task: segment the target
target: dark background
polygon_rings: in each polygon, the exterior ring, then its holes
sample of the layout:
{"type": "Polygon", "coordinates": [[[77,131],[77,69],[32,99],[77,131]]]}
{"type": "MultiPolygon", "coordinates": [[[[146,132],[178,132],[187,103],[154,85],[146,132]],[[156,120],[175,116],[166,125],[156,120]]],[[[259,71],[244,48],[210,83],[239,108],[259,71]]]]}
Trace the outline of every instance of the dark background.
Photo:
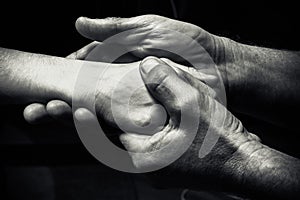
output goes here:
{"type": "MultiPolygon", "coordinates": [[[[122,17],[129,17],[144,14],[157,14],[195,24],[214,34],[225,36],[244,43],[272,48],[294,50],[300,50],[299,35],[299,7],[294,3],[280,1],[269,3],[258,1],[224,1],[174,0],[176,11],[172,8],[170,0],[127,0],[67,1],[48,0],[39,2],[21,1],[7,1],[1,5],[0,46],[8,48],[63,57],[89,43],[90,41],[80,36],[76,31],[74,25],[76,19],[80,16],[87,16],[93,18],[102,18],[111,16],[122,17]]],[[[124,173],[117,172],[104,166],[96,161],[89,155],[81,144],[74,130],[56,122],[40,126],[34,126],[26,124],[22,117],[24,105],[14,106],[0,107],[2,124],[0,126],[0,198],[5,199],[127,199],[180,199],[180,191],[176,190],[161,191],[147,185],[138,177],[124,173]]],[[[300,153],[297,149],[297,133],[285,135],[286,131],[262,122],[254,121],[246,116],[238,116],[249,130],[259,134],[265,142],[273,147],[290,154],[299,157],[300,153]],[[283,136],[287,142],[280,144],[272,142],[271,137],[277,139],[283,136]]]]}

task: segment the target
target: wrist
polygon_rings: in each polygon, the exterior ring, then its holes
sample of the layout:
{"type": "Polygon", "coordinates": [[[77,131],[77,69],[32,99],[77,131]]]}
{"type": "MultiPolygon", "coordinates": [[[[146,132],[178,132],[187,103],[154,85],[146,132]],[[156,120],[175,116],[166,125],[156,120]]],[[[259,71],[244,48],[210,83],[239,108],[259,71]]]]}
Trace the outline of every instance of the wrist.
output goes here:
{"type": "Polygon", "coordinates": [[[223,53],[223,57],[222,62],[219,63],[218,68],[221,73],[226,91],[227,101],[228,108],[237,111],[240,106],[241,102],[241,98],[243,97],[243,92],[246,91],[247,83],[248,79],[248,71],[246,66],[248,61],[246,56],[248,49],[247,45],[242,44],[234,41],[228,38],[223,37],[219,37],[220,44],[222,42],[223,53]]]}
{"type": "Polygon", "coordinates": [[[220,74],[227,93],[227,97],[229,97],[232,95],[230,93],[236,89],[236,87],[241,86],[243,80],[242,76],[244,72],[242,66],[244,65],[240,62],[243,62],[243,54],[242,56],[243,49],[242,44],[236,42],[228,38],[214,35],[210,35],[213,41],[213,50],[211,54],[212,58],[215,63],[220,74]]]}
{"type": "Polygon", "coordinates": [[[68,59],[57,57],[53,57],[45,56],[44,58],[42,54],[41,59],[36,59],[35,63],[29,64],[33,66],[37,66],[35,73],[32,77],[31,83],[32,87],[30,90],[34,92],[39,99],[46,102],[50,100],[57,99],[62,100],[68,103],[71,103],[72,99],[73,88],[77,77],[78,72],[81,66],[81,61],[68,59]]]}
{"type": "Polygon", "coordinates": [[[56,78],[56,88],[54,88],[54,92],[58,98],[70,104],[72,103],[73,93],[73,92],[78,74],[83,63],[82,62],[84,61],[77,60],[65,59],[60,65],[60,71],[61,75],[60,75],[56,78]]]}

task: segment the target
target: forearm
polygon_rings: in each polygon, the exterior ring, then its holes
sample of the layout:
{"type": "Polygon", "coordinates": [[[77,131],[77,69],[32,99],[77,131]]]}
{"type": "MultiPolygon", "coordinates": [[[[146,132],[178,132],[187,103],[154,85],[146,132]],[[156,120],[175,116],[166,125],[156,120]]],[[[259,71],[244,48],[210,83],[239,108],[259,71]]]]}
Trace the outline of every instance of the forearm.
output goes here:
{"type": "Polygon", "coordinates": [[[228,106],[235,111],[253,116],[270,122],[288,127],[294,124],[294,114],[297,114],[300,110],[300,52],[285,51],[263,48],[240,44],[230,40],[225,40],[226,65],[227,87],[228,106]]]}
{"type": "Polygon", "coordinates": [[[256,142],[252,142],[241,147],[235,156],[235,160],[230,160],[227,164],[231,166],[236,172],[237,176],[231,175],[230,178],[234,184],[227,184],[233,186],[233,187],[228,190],[237,193],[242,193],[242,194],[255,199],[299,199],[300,195],[300,163],[299,159],[294,158],[256,142]]]}
{"type": "Polygon", "coordinates": [[[81,65],[80,61],[73,60],[50,56],[28,53],[12,50],[0,48],[0,98],[2,103],[20,103],[18,104],[34,102],[46,102],[53,99],[61,99],[69,102],[71,101],[72,87],[73,86],[79,69],[81,65]]]}

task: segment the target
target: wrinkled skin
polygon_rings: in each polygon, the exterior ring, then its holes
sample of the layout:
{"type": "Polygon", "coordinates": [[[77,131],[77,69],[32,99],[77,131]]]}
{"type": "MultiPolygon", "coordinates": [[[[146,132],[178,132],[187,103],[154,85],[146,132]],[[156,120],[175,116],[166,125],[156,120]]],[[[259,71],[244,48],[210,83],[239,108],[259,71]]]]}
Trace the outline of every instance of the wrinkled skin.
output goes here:
{"type": "Polygon", "coordinates": [[[197,42],[214,58],[218,51],[222,50],[221,48],[217,49],[216,47],[221,44],[220,38],[207,32],[199,27],[192,24],[156,15],[143,15],[130,18],[116,18],[96,19],[92,19],[81,17],[76,21],[76,27],[79,33],[90,39],[103,42],[108,42],[123,45],[125,48],[130,49],[138,47],[133,53],[136,57],[143,58],[147,56],[167,57],[178,60],[178,56],[173,56],[167,52],[160,51],[162,49],[176,49],[180,48],[180,52],[189,51],[190,44],[185,42],[190,42],[181,37],[181,34],[184,35],[197,42]],[[106,39],[112,36],[129,30],[133,32],[125,37],[115,39],[111,41],[106,39]]]}
{"type": "MultiPolygon", "coordinates": [[[[262,146],[258,137],[250,133],[243,127],[242,123],[223,106],[215,100],[214,92],[203,83],[189,74],[179,69],[175,70],[163,61],[156,58],[147,58],[140,65],[140,71],[143,81],[146,85],[149,92],[157,101],[163,105],[170,117],[163,129],[156,132],[152,135],[146,135],[135,133],[125,133],[120,136],[120,140],[128,151],[136,168],[142,170],[147,170],[156,169],[167,164],[170,160],[175,161],[170,165],[158,171],[151,173],[151,178],[157,183],[167,187],[174,186],[178,187],[195,186],[203,185],[203,190],[206,186],[212,189],[226,188],[226,184],[243,179],[240,166],[244,167],[250,154],[262,146]],[[210,126],[219,139],[212,149],[203,158],[199,158],[199,150],[205,139],[204,139],[210,126]],[[181,116],[184,115],[187,119],[188,123],[182,126],[181,116]],[[198,127],[194,135],[192,125],[198,127]],[[222,123],[216,123],[220,118],[222,123]],[[175,160],[177,155],[179,155],[179,159],[175,160]]],[[[80,119],[84,121],[86,117],[77,117],[80,119]]],[[[81,116],[93,116],[86,113],[81,116]]]]}
{"type": "Polygon", "coordinates": [[[168,167],[152,175],[159,174],[159,182],[166,186],[180,184],[176,186],[184,187],[186,181],[190,186],[194,181],[199,187],[199,183],[204,185],[212,182],[216,184],[208,187],[220,187],[219,183],[222,179],[222,184],[226,184],[226,181],[240,180],[242,175],[235,167],[238,162],[245,163],[252,151],[261,146],[258,137],[246,131],[241,122],[234,116],[223,106],[215,100],[213,95],[206,89],[206,85],[192,76],[187,76],[180,78],[176,72],[169,66],[160,60],[156,59],[151,62],[143,62],[141,71],[142,77],[150,92],[159,102],[163,104],[171,118],[165,127],[160,131],[151,136],[127,133],[121,135],[121,141],[130,153],[132,157],[133,162],[138,169],[150,169],[154,167],[162,165],[186,144],[191,141],[192,143],[181,157],[168,167]],[[218,142],[204,158],[199,158],[199,150],[204,141],[209,125],[219,138],[218,142]],[[190,123],[185,127],[180,124],[180,117],[184,112],[190,123]],[[191,125],[194,126],[193,122],[199,122],[196,136],[191,133],[191,125]],[[171,153],[163,149],[172,144],[171,153]],[[188,107],[197,101],[198,108],[188,107]],[[158,85],[148,84],[153,82],[159,83],[158,85]],[[222,123],[217,123],[218,119],[222,119],[222,123]],[[247,148],[255,144],[253,149],[247,148]],[[136,152],[144,154],[135,154],[136,152]]]}

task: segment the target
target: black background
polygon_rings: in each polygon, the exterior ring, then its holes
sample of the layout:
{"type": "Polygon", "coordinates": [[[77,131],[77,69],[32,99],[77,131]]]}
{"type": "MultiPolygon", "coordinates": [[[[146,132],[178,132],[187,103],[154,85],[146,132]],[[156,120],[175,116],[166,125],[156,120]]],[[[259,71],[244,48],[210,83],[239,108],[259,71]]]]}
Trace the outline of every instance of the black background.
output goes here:
{"type": "MultiPolygon", "coordinates": [[[[66,1],[55,1],[40,1],[39,3],[32,1],[9,1],[1,6],[1,36],[0,45],[3,47],[14,48],[27,51],[63,56],[81,47],[88,42],[79,35],[74,28],[75,19],[80,16],[86,16],[94,18],[102,18],[110,16],[127,17],[145,14],[157,14],[174,18],[170,0],[107,0],[85,0],[84,2],[66,1]]],[[[299,49],[299,6],[294,3],[290,3],[287,1],[279,1],[268,3],[261,1],[218,1],[214,0],[206,1],[192,0],[186,1],[174,0],[178,14],[178,19],[196,24],[212,33],[229,37],[236,40],[247,43],[276,48],[293,49],[299,49]]]]}
{"type": "MultiPolygon", "coordinates": [[[[8,48],[63,57],[89,43],[90,41],[80,36],[75,30],[74,23],[79,16],[87,16],[92,18],[117,17],[129,17],[144,14],[157,14],[195,24],[212,33],[228,37],[243,43],[280,49],[300,50],[299,12],[299,8],[296,4],[285,1],[278,1],[270,3],[258,1],[199,1],[194,0],[186,1],[175,0],[177,16],[172,9],[171,1],[153,0],[144,1],[140,0],[102,0],[68,1],[45,1],[2,1],[0,16],[0,46],[8,48]]],[[[22,111],[25,105],[2,107],[0,145],[1,156],[0,177],[0,197],[15,199],[50,199],[52,194],[58,199],[163,199],[172,194],[174,199],[179,199],[179,195],[173,191],[162,192],[151,188],[135,177],[109,169],[100,164],[91,157],[80,143],[75,131],[55,122],[47,125],[37,126],[32,126],[25,123],[22,117],[22,111]]],[[[296,133],[285,137],[289,137],[284,144],[274,144],[269,136],[281,138],[285,130],[260,122],[254,121],[246,116],[239,116],[247,128],[260,135],[270,145],[287,153],[299,156],[299,152],[295,151],[297,144],[296,133]]]]}

